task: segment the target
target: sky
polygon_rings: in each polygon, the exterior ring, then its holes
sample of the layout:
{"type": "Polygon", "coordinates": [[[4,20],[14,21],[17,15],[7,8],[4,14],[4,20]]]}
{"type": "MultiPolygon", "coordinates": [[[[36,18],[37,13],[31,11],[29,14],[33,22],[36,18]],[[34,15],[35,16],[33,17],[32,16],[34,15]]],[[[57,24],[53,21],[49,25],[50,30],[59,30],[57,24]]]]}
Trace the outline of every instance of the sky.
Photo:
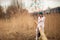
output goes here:
{"type": "Polygon", "coordinates": [[[3,6],[7,6],[11,5],[11,1],[7,0],[0,0],[0,5],[3,6]]]}
{"type": "MultiPolygon", "coordinates": [[[[51,8],[60,7],[60,0],[37,0],[37,2],[36,6],[34,2],[35,1],[29,0],[22,0],[23,2],[24,8],[25,8],[30,11],[33,11],[38,10],[36,11],[41,10],[45,10],[49,8],[47,7],[51,8]],[[37,7],[35,10],[35,6],[37,7]]],[[[0,6],[1,4],[4,8],[6,6],[7,7],[11,5],[12,0],[0,0],[0,6]]],[[[20,0],[17,1],[20,2],[20,0]]]]}
{"type": "MultiPolygon", "coordinates": [[[[60,6],[60,1],[58,0],[45,0],[47,1],[43,0],[45,1],[41,1],[42,6],[40,7],[46,8],[51,7],[49,8],[54,8],[60,6]]],[[[44,10],[45,10],[45,9],[44,8],[44,10]]]]}
{"type": "Polygon", "coordinates": [[[60,7],[60,0],[38,0],[35,2],[37,2],[35,6],[34,1],[32,6],[31,7],[32,1],[30,0],[25,0],[25,6],[30,12],[35,11],[40,11],[45,10],[49,8],[51,8],[60,7]],[[35,8],[36,5],[37,8],[35,8]],[[38,3],[38,1],[39,1],[39,2],[38,3]],[[38,6],[38,4],[39,4],[39,5],[38,6]]]}

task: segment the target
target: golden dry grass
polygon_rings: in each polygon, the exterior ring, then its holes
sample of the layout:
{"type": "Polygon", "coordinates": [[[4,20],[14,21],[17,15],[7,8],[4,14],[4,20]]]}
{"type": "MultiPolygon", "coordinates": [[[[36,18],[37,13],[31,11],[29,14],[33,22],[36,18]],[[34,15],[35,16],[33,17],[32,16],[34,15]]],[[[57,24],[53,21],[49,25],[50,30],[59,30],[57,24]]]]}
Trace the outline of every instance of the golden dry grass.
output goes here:
{"type": "Polygon", "coordinates": [[[9,19],[0,19],[0,39],[3,40],[34,40],[35,38],[34,34],[35,36],[35,30],[32,29],[35,29],[34,25],[35,27],[34,23],[33,19],[34,21],[33,15],[32,17],[29,13],[28,15],[27,12],[22,12],[24,13],[20,14],[18,12],[9,19]]]}
{"type": "MultiPolygon", "coordinates": [[[[8,19],[0,19],[0,40],[35,40],[35,35],[36,23],[35,25],[34,20],[36,20],[37,20],[37,16],[33,16],[28,13],[28,11],[23,10],[23,12],[18,11],[16,12],[15,12],[16,13],[12,15],[11,13],[12,16],[9,16],[12,18],[8,19]],[[35,18],[36,19],[34,19],[34,18],[35,18]]],[[[54,39],[55,40],[59,40],[60,38],[60,33],[59,35],[60,31],[59,33],[60,29],[60,17],[59,19],[60,15],[60,14],[56,13],[58,14],[48,14],[44,16],[46,16],[45,27],[45,33],[48,38],[48,39],[53,40],[54,39]]],[[[12,12],[13,14],[13,11],[11,11],[12,12]]]]}
{"type": "Polygon", "coordinates": [[[60,17],[59,19],[60,15],[59,13],[54,13],[52,14],[44,15],[46,16],[45,27],[45,32],[48,38],[52,40],[60,40],[60,31],[59,33],[60,29],[60,17]]]}

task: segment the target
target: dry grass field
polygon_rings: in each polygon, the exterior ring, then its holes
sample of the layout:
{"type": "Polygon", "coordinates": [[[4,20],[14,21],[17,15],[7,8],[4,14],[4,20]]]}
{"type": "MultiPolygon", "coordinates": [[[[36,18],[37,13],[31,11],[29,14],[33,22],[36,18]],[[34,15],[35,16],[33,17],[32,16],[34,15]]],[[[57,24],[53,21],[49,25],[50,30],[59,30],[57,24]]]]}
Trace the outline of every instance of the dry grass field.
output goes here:
{"type": "MultiPolygon", "coordinates": [[[[4,14],[1,19],[0,17],[0,39],[3,40],[34,40],[35,38],[35,29],[34,31],[35,27],[34,23],[33,19],[34,20],[33,18],[34,17],[29,14],[27,13],[29,12],[24,11],[22,14],[19,12],[16,13],[16,11],[14,15],[14,13],[9,15],[8,15],[5,17],[9,17],[8,16],[10,17],[8,18],[5,18],[4,14]],[[11,17],[10,15],[12,15],[11,17]]],[[[12,12],[13,12],[13,11],[12,10],[12,12]]]]}
{"type": "MultiPolygon", "coordinates": [[[[37,16],[33,16],[28,13],[28,12],[24,10],[23,12],[19,12],[19,11],[13,13],[13,12],[12,10],[12,14],[9,14],[13,16],[10,16],[9,20],[8,18],[2,18],[4,19],[0,18],[0,40],[35,40],[35,30],[37,25],[34,23],[34,20],[38,21],[37,20],[37,16]],[[35,18],[36,18],[36,19],[35,20],[35,18]]],[[[56,13],[54,14],[50,13],[52,14],[45,14],[46,18],[45,25],[45,33],[48,39],[49,40],[59,40],[60,38],[60,14],[56,13]]],[[[11,12],[10,10],[8,13],[11,12]]]]}
{"type": "Polygon", "coordinates": [[[52,40],[60,40],[60,17],[59,19],[60,15],[59,13],[54,13],[52,14],[48,14],[44,16],[46,16],[45,27],[45,31],[48,38],[52,40]]]}

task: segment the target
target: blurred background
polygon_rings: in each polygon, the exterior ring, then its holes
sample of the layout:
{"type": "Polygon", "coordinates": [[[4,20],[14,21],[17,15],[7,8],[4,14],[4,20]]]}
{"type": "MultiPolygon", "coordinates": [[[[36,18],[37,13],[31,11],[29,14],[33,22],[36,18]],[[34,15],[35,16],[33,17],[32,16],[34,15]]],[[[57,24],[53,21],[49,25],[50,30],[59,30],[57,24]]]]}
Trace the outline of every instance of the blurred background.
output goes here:
{"type": "Polygon", "coordinates": [[[60,40],[60,0],[0,0],[0,40],[35,40],[36,32],[35,32],[37,25],[38,24],[35,24],[34,20],[38,21],[37,20],[38,15],[36,15],[40,12],[43,12],[45,17],[46,17],[45,22],[45,33],[48,40],[60,40]]]}

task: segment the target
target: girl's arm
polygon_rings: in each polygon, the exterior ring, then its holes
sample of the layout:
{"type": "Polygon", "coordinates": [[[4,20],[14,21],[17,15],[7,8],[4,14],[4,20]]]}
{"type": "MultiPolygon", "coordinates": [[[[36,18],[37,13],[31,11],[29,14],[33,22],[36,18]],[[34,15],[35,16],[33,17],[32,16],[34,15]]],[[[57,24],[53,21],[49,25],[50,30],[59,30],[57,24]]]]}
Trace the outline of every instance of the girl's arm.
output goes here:
{"type": "Polygon", "coordinates": [[[34,22],[35,24],[39,24],[38,23],[35,19],[34,22]]]}

